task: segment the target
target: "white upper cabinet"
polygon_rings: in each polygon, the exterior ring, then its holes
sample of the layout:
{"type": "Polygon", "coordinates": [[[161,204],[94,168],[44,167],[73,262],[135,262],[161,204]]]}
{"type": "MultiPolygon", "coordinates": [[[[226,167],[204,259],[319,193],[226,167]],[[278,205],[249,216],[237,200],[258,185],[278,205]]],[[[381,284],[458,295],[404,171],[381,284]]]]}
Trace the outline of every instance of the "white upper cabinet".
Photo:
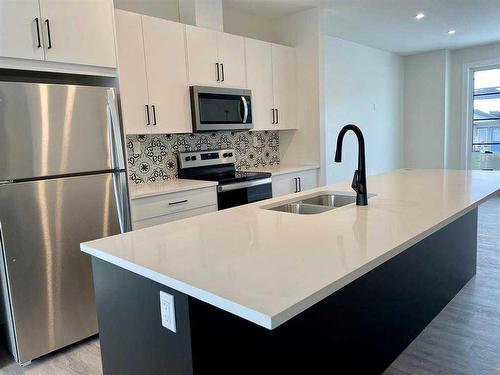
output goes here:
{"type": "Polygon", "coordinates": [[[0,56],[6,57],[44,60],[44,49],[42,43],[42,21],[40,17],[39,4],[38,0],[0,0],[0,56]]]}
{"type": "Polygon", "coordinates": [[[248,88],[252,91],[252,110],[254,130],[267,130],[275,128],[273,121],[274,100],[273,97],[273,78],[272,55],[271,44],[266,42],[252,39],[246,39],[246,63],[248,88]]]}
{"type": "Polygon", "coordinates": [[[254,130],[263,130],[297,129],[296,111],[296,98],[297,94],[296,79],[295,49],[293,48],[269,43],[252,39],[246,39],[246,65],[248,86],[252,92],[254,130]]]}
{"type": "Polygon", "coordinates": [[[179,23],[167,21],[152,17],[142,16],[143,26],[144,46],[149,94],[149,102],[151,106],[152,124],[152,133],[188,133],[192,131],[192,125],[190,115],[190,102],[188,85],[186,55],[185,50],[185,26],[179,23]]]}
{"type": "MultiPolygon", "coordinates": [[[[149,102],[143,39],[142,28],[142,20],[139,14],[118,10],[115,11],[117,43],[118,63],[118,69],[120,92],[121,112],[122,114],[125,133],[130,134],[143,134],[151,132],[151,126],[148,125],[149,108],[149,102]]],[[[151,125],[151,119],[149,119],[149,124],[151,125]]]]}
{"type": "Polygon", "coordinates": [[[296,109],[297,93],[296,80],[295,49],[290,47],[273,44],[272,49],[273,73],[273,87],[275,114],[275,129],[293,129],[297,128],[296,109]]]}
{"type": "Polygon", "coordinates": [[[223,33],[208,29],[187,25],[186,30],[189,83],[191,85],[214,86],[220,86],[238,88],[246,88],[245,62],[245,49],[244,38],[239,36],[223,33]]]}
{"type": "Polygon", "coordinates": [[[218,59],[220,66],[220,85],[226,87],[239,88],[243,88],[247,87],[246,83],[245,66],[245,45],[244,38],[239,36],[218,32],[217,35],[218,59]]]}
{"type": "Polygon", "coordinates": [[[186,25],[186,38],[189,78],[189,85],[213,86],[218,84],[221,78],[220,65],[218,62],[217,47],[217,32],[212,30],[186,25]]]}
{"type": "Polygon", "coordinates": [[[120,10],[115,10],[117,40],[119,85],[124,128],[126,134],[171,133],[190,133],[192,129],[185,48],[185,29],[183,24],[120,10]]]}
{"type": "Polygon", "coordinates": [[[113,4],[111,0],[40,0],[40,8],[43,22],[46,50],[46,59],[50,61],[107,67],[116,67],[113,20],[113,4]]]}
{"type": "Polygon", "coordinates": [[[0,57],[7,57],[95,66],[97,67],[114,68],[116,64],[112,0],[0,0],[0,57]]]}

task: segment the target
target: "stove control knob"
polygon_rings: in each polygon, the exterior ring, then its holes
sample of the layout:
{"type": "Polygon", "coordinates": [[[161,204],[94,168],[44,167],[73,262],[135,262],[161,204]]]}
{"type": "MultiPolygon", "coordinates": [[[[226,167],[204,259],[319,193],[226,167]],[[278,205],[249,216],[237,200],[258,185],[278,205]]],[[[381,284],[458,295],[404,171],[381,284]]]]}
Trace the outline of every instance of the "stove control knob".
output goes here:
{"type": "Polygon", "coordinates": [[[229,154],[228,153],[224,153],[223,156],[223,158],[225,158],[229,156],[229,154]]]}
{"type": "Polygon", "coordinates": [[[232,157],[233,155],[233,153],[228,153],[227,155],[228,157],[232,157]]]}
{"type": "Polygon", "coordinates": [[[196,156],[191,156],[191,160],[194,161],[197,159],[196,156]]]}
{"type": "Polygon", "coordinates": [[[186,156],[185,159],[185,161],[189,161],[191,158],[188,156],[186,156]]]}

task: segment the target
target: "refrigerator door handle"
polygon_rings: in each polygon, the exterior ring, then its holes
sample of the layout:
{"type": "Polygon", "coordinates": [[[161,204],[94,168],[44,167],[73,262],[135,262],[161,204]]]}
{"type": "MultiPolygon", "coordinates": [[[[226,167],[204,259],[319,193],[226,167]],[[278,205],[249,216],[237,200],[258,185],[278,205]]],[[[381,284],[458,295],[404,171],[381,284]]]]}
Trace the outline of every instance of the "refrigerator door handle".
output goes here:
{"type": "Polygon", "coordinates": [[[127,188],[126,173],[124,172],[113,173],[113,188],[118,214],[119,224],[121,233],[127,232],[131,229],[130,216],[130,209],[128,199],[127,188]]]}
{"type": "Polygon", "coordinates": [[[113,148],[112,153],[113,163],[115,168],[121,170],[125,170],[125,165],[123,144],[123,140],[121,136],[121,129],[117,109],[115,91],[112,89],[107,89],[107,102],[109,113],[110,121],[111,143],[113,148]]]}

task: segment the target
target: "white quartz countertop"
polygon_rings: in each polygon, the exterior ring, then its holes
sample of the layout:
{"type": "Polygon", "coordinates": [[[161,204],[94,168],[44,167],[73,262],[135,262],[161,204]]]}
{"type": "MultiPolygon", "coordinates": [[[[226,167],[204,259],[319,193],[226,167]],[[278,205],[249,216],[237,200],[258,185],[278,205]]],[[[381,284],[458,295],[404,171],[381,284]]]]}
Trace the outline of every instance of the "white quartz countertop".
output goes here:
{"type": "Polygon", "coordinates": [[[208,187],[217,186],[219,183],[212,181],[206,181],[183,179],[172,179],[164,182],[148,183],[133,185],[129,185],[129,189],[130,199],[136,199],[145,197],[165,194],[208,187]]]}
{"type": "Polygon", "coordinates": [[[292,173],[308,170],[317,169],[320,167],[316,164],[307,165],[295,164],[278,164],[280,165],[272,166],[253,168],[248,169],[248,171],[262,172],[266,172],[270,173],[275,176],[283,174],[292,173]]]}
{"type": "MultiPolygon", "coordinates": [[[[135,184],[130,184],[129,189],[130,199],[135,199],[171,193],[219,185],[218,183],[213,181],[192,180],[186,179],[179,179],[175,178],[162,182],[135,184]]],[[[277,176],[278,175],[314,169],[318,169],[320,165],[313,164],[309,165],[289,164],[282,165],[254,168],[248,171],[267,172],[277,176]]]]}
{"type": "Polygon", "coordinates": [[[342,191],[351,192],[350,181],[177,221],[81,244],[82,251],[160,283],[225,310],[269,329],[273,329],[384,262],[473,209],[500,190],[500,172],[441,170],[398,170],[368,178],[368,192],[377,195],[369,199],[369,206],[359,207],[353,204],[315,215],[299,215],[266,210],[260,207],[325,191],[342,191]]]}

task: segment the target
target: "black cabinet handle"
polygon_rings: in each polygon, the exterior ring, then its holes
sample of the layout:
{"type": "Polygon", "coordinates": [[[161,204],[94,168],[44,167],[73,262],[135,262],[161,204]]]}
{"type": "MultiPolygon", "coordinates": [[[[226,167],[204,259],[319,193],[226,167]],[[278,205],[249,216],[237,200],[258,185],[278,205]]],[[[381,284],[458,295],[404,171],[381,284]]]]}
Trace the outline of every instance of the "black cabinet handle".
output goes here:
{"type": "Polygon", "coordinates": [[[298,180],[295,176],[294,181],[295,179],[295,192],[296,194],[299,190],[298,189],[298,180]]]}
{"type": "Polygon", "coordinates": [[[272,119],[273,117],[272,121],[272,125],[273,124],[277,123],[275,121],[275,110],[276,109],[272,108],[272,119]]]}
{"type": "Polygon", "coordinates": [[[276,109],[276,124],[279,124],[279,109],[276,109]]]}
{"type": "Polygon", "coordinates": [[[221,73],[222,79],[221,77],[221,82],[225,81],[224,65],[223,63],[219,64],[221,65],[221,73]]]}
{"type": "Polygon", "coordinates": [[[41,38],[39,26],[39,19],[37,16],[34,20],[36,25],[37,37],[37,48],[41,48],[41,38]]]}
{"type": "Polygon", "coordinates": [[[303,191],[302,190],[301,181],[301,177],[298,177],[299,188],[299,192],[303,191]]]}
{"type": "Polygon", "coordinates": [[[216,81],[220,81],[220,76],[219,67],[219,63],[214,64],[216,65],[216,69],[217,77],[216,81]]]}
{"type": "Polygon", "coordinates": [[[146,125],[150,125],[150,121],[149,106],[147,105],[145,105],[146,117],[147,121],[146,125]]]}
{"type": "Polygon", "coordinates": [[[188,201],[187,199],[183,200],[174,202],[169,202],[168,205],[175,205],[185,203],[189,202],[188,201]]]}
{"type": "Polygon", "coordinates": [[[155,105],[150,106],[152,107],[153,117],[153,125],[157,125],[156,114],[155,105]]]}
{"type": "Polygon", "coordinates": [[[46,48],[50,49],[52,48],[52,44],[50,28],[50,23],[49,19],[46,19],[45,21],[47,29],[48,41],[48,47],[46,48]]]}

